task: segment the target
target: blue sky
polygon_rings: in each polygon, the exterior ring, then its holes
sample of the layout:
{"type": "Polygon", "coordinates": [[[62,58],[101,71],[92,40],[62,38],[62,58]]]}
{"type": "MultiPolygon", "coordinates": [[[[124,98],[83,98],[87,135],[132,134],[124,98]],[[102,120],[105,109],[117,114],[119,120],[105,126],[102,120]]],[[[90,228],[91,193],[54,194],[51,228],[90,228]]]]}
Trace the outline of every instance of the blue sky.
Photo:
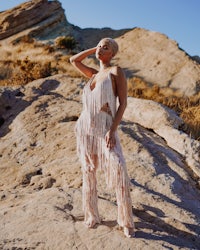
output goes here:
{"type": "MultiPolygon", "coordinates": [[[[109,27],[113,29],[118,29],[139,27],[154,31],[157,31],[163,33],[177,42],[181,48],[191,55],[200,55],[200,13],[199,15],[200,7],[200,0],[123,0],[119,1],[115,0],[60,0],[64,9],[68,21],[73,24],[82,28],[87,28],[91,27],[96,28],[100,28],[109,27]]],[[[13,7],[25,1],[26,0],[6,0],[4,1],[0,0],[0,11],[2,11],[13,7]]]]}

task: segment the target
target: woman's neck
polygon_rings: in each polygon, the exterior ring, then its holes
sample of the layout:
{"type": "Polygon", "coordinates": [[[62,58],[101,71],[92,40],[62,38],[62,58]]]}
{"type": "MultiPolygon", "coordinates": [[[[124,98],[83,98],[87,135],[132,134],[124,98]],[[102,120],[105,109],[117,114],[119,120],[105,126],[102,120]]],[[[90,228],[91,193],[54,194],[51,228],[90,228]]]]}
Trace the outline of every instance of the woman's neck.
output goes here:
{"type": "Polygon", "coordinates": [[[104,70],[111,67],[110,61],[108,62],[100,62],[100,70],[104,70]]]}

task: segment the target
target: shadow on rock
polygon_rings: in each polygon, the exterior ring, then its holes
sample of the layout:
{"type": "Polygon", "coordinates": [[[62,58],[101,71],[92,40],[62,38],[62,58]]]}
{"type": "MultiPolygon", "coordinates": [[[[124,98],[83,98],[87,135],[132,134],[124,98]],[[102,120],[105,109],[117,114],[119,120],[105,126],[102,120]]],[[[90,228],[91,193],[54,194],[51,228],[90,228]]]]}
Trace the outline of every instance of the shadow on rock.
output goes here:
{"type": "Polygon", "coordinates": [[[1,91],[0,100],[1,107],[0,110],[0,137],[2,137],[6,135],[10,131],[9,126],[18,115],[18,114],[22,112],[42,95],[48,95],[52,94],[58,96],[60,94],[50,92],[54,90],[59,86],[60,82],[56,80],[52,79],[48,79],[43,82],[40,86],[36,87],[34,86],[30,88],[32,88],[32,92],[34,93],[31,100],[27,101],[25,98],[25,93],[27,88],[29,88],[29,84],[25,86],[18,88],[19,89],[6,88],[1,91]]]}
{"type": "MultiPolygon", "coordinates": [[[[138,238],[154,241],[162,241],[168,243],[172,244],[171,245],[179,247],[185,249],[199,249],[199,239],[195,236],[189,233],[185,233],[185,237],[183,238],[180,237],[175,235],[159,235],[155,233],[150,234],[145,232],[141,231],[138,230],[136,233],[136,238],[138,238]]],[[[166,249],[170,249],[172,250],[175,248],[171,248],[168,246],[166,246],[166,249]]],[[[176,233],[180,233],[178,229],[176,233]]],[[[143,227],[144,229],[144,225],[140,227],[143,227]]],[[[141,226],[139,225],[138,225],[139,227],[141,226]]],[[[164,248],[164,243],[163,246],[164,248]]]]}
{"type": "MultiPolygon", "coordinates": [[[[198,208],[200,205],[199,192],[194,186],[190,184],[194,182],[190,178],[188,173],[188,179],[183,178],[177,167],[177,169],[173,169],[168,163],[169,161],[173,162],[181,169],[185,168],[182,159],[180,155],[172,149],[165,145],[165,141],[157,135],[151,131],[142,129],[142,127],[138,125],[137,130],[134,130],[133,123],[124,123],[124,125],[129,124],[131,126],[122,126],[122,131],[130,136],[142,145],[143,149],[148,151],[151,156],[153,160],[152,168],[154,168],[154,172],[155,176],[164,175],[170,179],[174,180],[170,187],[170,192],[180,199],[179,200],[175,200],[163,194],[157,190],[152,190],[147,187],[149,186],[143,186],[139,183],[134,180],[132,180],[133,185],[139,186],[141,188],[145,189],[145,191],[152,194],[157,196],[161,199],[167,202],[175,205],[188,211],[193,213],[198,217],[200,217],[200,211],[198,208]],[[190,200],[192,202],[187,202],[190,200]]],[[[163,186],[161,183],[159,190],[162,190],[163,186]]],[[[187,169],[184,170],[187,174],[187,169]]]]}
{"type": "MultiPolygon", "coordinates": [[[[136,187],[153,197],[154,201],[154,207],[144,204],[142,210],[133,208],[133,214],[140,218],[142,222],[135,223],[138,231],[136,237],[154,240],[160,240],[165,241],[180,247],[186,246],[189,247],[195,247],[200,245],[200,240],[197,235],[200,235],[200,226],[193,224],[187,224],[182,221],[176,220],[173,214],[169,217],[167,217],[164,210],[161,210],[159,205],[161,201],[167,206],[174,207],[174,206],[188,214],[192,214],[193,218],[196,218],[197,222],[199,221],[200,213],[199,209],[200,205],[199,192],[193,184],[193,180],[191,179],[183,162],[182,156],[166,145],[164,140],[150,130],[143,128],[139,125],[132,123],[123,122],[121,128],[123,132],[135,140],[142,148],[142,150],[147,151],[152,160],[151,166],[146,165],[146,172],[150,171],[150,175],[152,179],[160,176],[166,176],[166,183],[169,178],[170,182],[166,185],[161,182],[160,186],[156,186],[155,189],[147,183],[143,184],[132,178],[131,183],[136,187]],[[150,234],[141,232],[144,229],[149,229],[154,232],[150,234]],[[166,190],[162,193],[163,188],[168,189],[168,193],[166,190]]],[[[152,180],[148,181],[152,184],[152,180]]],[[[141,154],[137,157],[142,157],[141,154]]]]}

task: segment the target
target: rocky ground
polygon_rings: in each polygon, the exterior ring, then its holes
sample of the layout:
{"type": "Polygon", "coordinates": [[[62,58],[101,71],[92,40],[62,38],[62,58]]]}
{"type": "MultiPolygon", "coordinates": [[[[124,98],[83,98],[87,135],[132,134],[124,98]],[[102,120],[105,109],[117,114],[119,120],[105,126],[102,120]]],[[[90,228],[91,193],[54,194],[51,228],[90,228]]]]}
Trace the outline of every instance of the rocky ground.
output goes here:
{"type": "MultiPolygon", "coordinates": [[[[119,64],[125,71],[127,77],[135,77],[150,87],[156,84],[164,92],[168,91],[172,94],[190,96],[198,94],[200,74],[199,57],[192,57],[178,47],[178,44],[162,34],[138,28],[121,30],[103,29],[82,29],[69,23],[59,1],[36,0],[27,2],[7,11],[0,13],[0,51],[1,55],[0,68],[0,82],[6,86],[0,88],[0,249],[5,250],[33,249],[42,250],[84,250],[103,249],[110,250],[135,249],[140,250],[171,249],[200,250],[200,164],[199,155],[200,144],[182,131],[183,122],[175,112],[153,101],[128,97],[128,105],[119,129],[119,133],[129,175],[133,211],[136,230],[136,237],[128,240],[116,223],[117,207],[115,193],[106,187],[104,173],[98,171],[98,195],[99,207],[102,223],[94,229],[88,229],[84,226],[81,197],[82,181],[81,167],[77,157],[74,127],[82,109],[81,96],[83,81],[79,74],[74,72],[68,61],[70,54],[95,45],[101,38],[109,36],[115,38],[119,45],[121,51],[114,59],[114,63],[119,64]],[[74,51],[57,48],[54,41],[61,36],[72,36],[78,43],[74,51]],[[39,68],[50,63],[46,78],[37,72],[39,68]],[[22,86],[24,78],[33,79],[41,78],[22,86]]],[[[97,67],[96,61],[91,58],[86,61],[91,66],[97,67]]]]}
{"type": "MultiPolygon", "coordinates": [[[[136,237],[131,239],[125,238],[116,221],[117,206],[114,192],[106,187],[103,173],[98,172],[98,186],[99,208],[102,219],[102,224],[93,229],[88,230],[83,224],[83,216],[81,198],[82,177],[80,165],[76,152],[74,125],[81,111],[80,97],[83,84],[79,78],[71,78],[66,75],[58,75],[34,81],[21,88],[5,88],[1,90],[1,107],[4,112],[5,123],[0,128],[0,218],[0,249],[50,249],[54,250],[83,249],[148,249],[200,249],[200,197],[198,172],[194,173],[192,162],[188,162],[183,152],[178,152],[175,147],[170,146],[170,138],[157,132],[155,127],[148,127],[151,122],[145,125],[134,121],[134,112],[132,108],[127,108],[124,118],[119,128],[119,132],[130,178],[130,183],[133,211],[136,228],[136,237]]],[[[168,126],[182,134],[175,125],[180,120],[157,105],[157,111],[160,115],[160,124],[166,125],[166,120],[162,117],[167,115],[169,122],[168,126]]],[[[196,141],[196,146],[190,148],[188,152],[192,154],[198,146],[196,141]]],[[[142,108],[145,104],[141,99],[138,107],[142,108]]],[[[128,107],[134,103],[134,99],[130,98],[128,107]]],[[[188,143],[195,144],[187,139],[188,143]]]]}

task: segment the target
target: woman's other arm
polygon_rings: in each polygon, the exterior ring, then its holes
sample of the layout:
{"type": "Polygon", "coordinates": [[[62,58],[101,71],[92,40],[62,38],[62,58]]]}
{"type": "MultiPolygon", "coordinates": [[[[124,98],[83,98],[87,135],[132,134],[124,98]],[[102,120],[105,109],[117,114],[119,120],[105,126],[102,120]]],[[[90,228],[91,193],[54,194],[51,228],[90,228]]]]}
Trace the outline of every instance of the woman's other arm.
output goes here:
{"type": "Polygon", "coordinates": [[[114,147],[116,142],[114,134],[117,129],[117,128],[121,121],[125,110],[127,105],[127,83],[123,70],[119,67],[115,67],[113,72],[111,73],[114,75],[115,79],[117,95],[119,99],[119,105],[111,126],[109,131],[107,133],[105,139],[106,139],[107,147],[111,149],[114,147]]]}
{"type": "Polygon", "coordinates": [[[114,74],[115,78],[117,95],[119,99],[119,106],[113,121],[113,123],[110,129],[114,132],[117,128],[121,121],[125,110],[127,105],[127,82],[123,71],[120,67],[116,67],[115,70],[114,74]]]}

